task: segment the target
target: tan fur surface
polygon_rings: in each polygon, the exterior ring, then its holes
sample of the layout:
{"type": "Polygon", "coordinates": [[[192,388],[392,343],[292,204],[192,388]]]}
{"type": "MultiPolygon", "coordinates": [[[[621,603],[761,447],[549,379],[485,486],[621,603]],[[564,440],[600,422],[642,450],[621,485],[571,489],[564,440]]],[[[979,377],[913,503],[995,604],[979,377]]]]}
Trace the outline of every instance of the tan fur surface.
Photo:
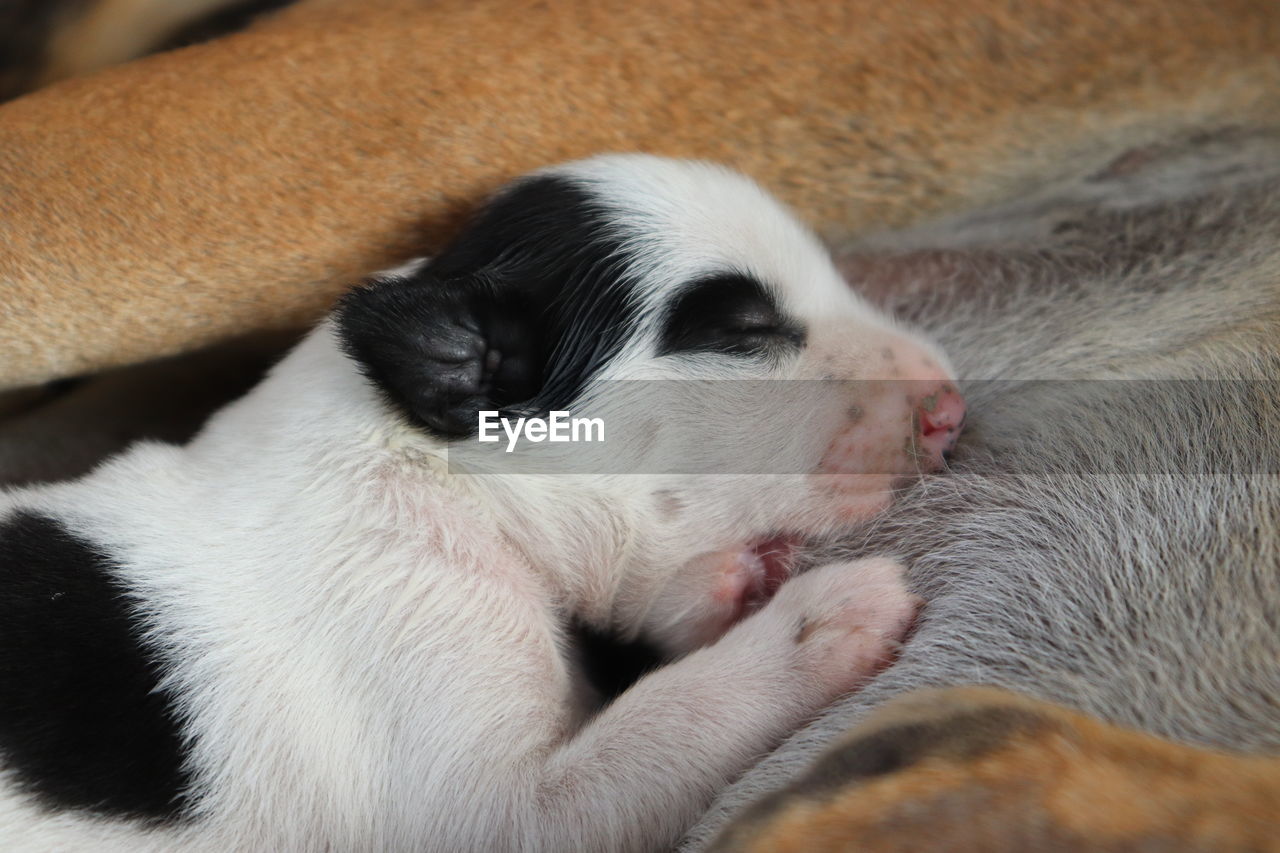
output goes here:
{"type": "Polygon", "coordinates": [[[512,0],[366,1],[308,0],[239,35],[67,81],[0,107],[0,284],[7,296],[0,317],[0,387],[16,386],[174,353],[252,330],[290,327],[314,319],[353,279],[436,244],[481,195],[518,172],[600,151],[632,149],[721,160],[759,178],[826,233],[902,224],[960,204],[1002,195],[1024,175],[1052,173],[1060,156],[1104,126],[1112,140],[1146,139],[1170,127],[1280,115],[1280,6],[1270,2],[1166,0],[1119,4],[1109,0],[938,0],[907,4],[773,0],[722,2],[600,0],[542,3],[512,0]]]}
{"type": "Polygon", "coordinates": [[[1235,756],[1192,748],[1113,726],[1062,708],[995,689],[962,688],[915,693],[888,705],[835,746],[793,785],[761,802],[727,830],[712,849],[748,853],[825,853],[856,850],[866,853],[1007,853],[1026,851],[1280,851],[1280,759],[1235,756]]]}

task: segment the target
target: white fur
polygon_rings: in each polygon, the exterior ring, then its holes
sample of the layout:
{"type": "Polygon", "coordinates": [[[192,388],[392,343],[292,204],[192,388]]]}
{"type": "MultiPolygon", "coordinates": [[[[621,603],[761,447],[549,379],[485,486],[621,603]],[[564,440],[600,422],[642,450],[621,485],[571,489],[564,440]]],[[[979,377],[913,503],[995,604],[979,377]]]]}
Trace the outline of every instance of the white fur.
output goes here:
{"type": "MultiPolygon", "coordinates": [[[[164,652],[167,689],[176,697],[191,740],[194,811],[185,823],[155,827],[39,809],[10,787],[0,791],[0,846],[6,850],[647,850],[672,845],[718,789],[824,704],[857,684],[890,652],[915,610],[893,563],[875,559],[836,564],[794,579],[757,614],[728,627],[743,549],[773,532],[819,533],[881,509],[909,467],[832,490],[813,477],[834,434],[853,429],[871,445],[903,445],[911,405],[906,395],[873,399],[848,390],[812,397],[812,412],[771,411],[769,399],[747,401],[755,417],[744,422],[729,401],[705,402],[692,421],[729,447],[756,446],[791,465],[788,476],[596,475],[549,476],[458,473],[468,463],[393,410],[337,344],[334,324],[326,320],[248,396],[217,414],[188,446],[138,445],[79,481],[0,494],[0,516],[19,506],[48,514],[112,554],[164,652]],[[624,635],[646,634],[683,658],[643,679],[596,716],[564,636],[569,616],[624,635]],[[853,402],[894,414],[865,427],[841,421],[853,402]]],[[[713,166],[614,156],[567,167],[615,210],[645,308],[625,347],[600,378],[879,378],[884,347],[920,362],[912,378],[946,381],[941,355],[875,313],[849,291],[814,238],[751,182],[713,166]],[[728,262],[778,287],[786,309],[809,325],[809,344],[795,357],[768,364],[715,356],[654,357],[658,317],[681,283],[728,262]]],[[[601,411],[626,411],[621,383],[608,384],[601,411]]],[[[678,436],[659,421],[652,426],[658,445],[678,436]]],[[[387,275],[413,274],[424,261],[387,275]]]]}

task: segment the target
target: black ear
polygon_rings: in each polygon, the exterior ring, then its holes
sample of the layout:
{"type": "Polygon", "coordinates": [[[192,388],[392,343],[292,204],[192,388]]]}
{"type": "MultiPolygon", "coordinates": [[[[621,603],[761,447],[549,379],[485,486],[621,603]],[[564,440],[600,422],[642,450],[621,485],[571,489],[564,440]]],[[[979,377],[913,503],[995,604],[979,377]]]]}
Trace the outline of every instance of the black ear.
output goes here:
{"type": "Polygon", "coordinates": [[[468,437],[476,432],[479,410],[498,410],[511,415],[532,415],[567,407],[589,380],[619,349],[636,320],[619,236],[603,210],[587,191],[563,177],[546,176],[522,181],[493,200],[458,239],[431,262],[411,274],[378,280],[348,293],[339,306],[336,319],[344,347],[373,381],[418,424],[442,438],[468,437]]]}
{"type": "Polygon", "coordinates": [[[341,304],[339,324],[347,352],[359,362],[364,372],[416,421],[441,437],[462,437],[474,432],[479,410],[507,408],[535,396],[542,382],[543,341],[527,321],[529,314],[518,310],[516,293],[506,300],[493,298],[479,281],[441,281],[428,270],[409,278],[378,281],[350,293],[341,304]]]}

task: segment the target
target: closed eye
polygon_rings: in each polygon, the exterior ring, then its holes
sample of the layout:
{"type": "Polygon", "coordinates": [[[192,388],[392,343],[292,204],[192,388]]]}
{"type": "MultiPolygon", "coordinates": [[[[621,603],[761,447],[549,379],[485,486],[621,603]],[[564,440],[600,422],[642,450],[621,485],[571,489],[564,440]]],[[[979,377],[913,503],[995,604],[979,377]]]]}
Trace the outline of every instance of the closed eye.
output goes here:
{"type": "Polygon", "coordinates": [[[666,316],[659,355],[683,352],[717,352],[734,355],[765,356],[784,354],[802,347],[806,336],[803,326],[783,315],[772,296],[757,279],[738,273],[723,273],[699,280],[684,291],[676,300],[666,316]]]}

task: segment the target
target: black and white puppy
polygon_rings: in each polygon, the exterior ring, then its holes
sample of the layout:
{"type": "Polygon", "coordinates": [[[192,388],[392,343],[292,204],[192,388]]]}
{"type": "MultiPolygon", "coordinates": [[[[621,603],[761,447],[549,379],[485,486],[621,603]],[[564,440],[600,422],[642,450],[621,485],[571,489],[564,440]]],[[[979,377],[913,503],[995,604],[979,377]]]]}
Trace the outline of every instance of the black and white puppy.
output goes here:
{"type": "Polygon", "coordinates": [[[788,580],[787,544],[881,511],[902,482],[938,467],[958,432],[964,408],[940,352],[873,311],[848,288],[815,238],[749,180],[712,165],[613,155],[534,174],[501,192],[437,259],[412,263],[356,290],[247,396],[218,413],[188,446],[140,444],[77,481],[0,493],[0,848],[9,851],[646,850],[670,847],[718,789],[823,704],[856,686],[891,656],[918,606],[889,558],[825,566],[788,580]],[[502,469],[503,453],[476,441],[482,412],[535,416],[592,405],[625,437],[637,472],[532,474],[502,469]],[[678,659],[643,678],[597,714],[565,636],[571,620],[625,637],[645,637],[678,659]],[[707,459],[744,459],[763,448],[773,473],[692,474],[644,467],[649,454],[678,449],[693,423],[707,459]],[[689,412],[641,412],[632,404],[637,384],[743,379],[689,397],[689,412]],[[759,388],[821,388],[800,399],[759,388]],[[857,381],[762,384],[782,379],[857,381]]]}

